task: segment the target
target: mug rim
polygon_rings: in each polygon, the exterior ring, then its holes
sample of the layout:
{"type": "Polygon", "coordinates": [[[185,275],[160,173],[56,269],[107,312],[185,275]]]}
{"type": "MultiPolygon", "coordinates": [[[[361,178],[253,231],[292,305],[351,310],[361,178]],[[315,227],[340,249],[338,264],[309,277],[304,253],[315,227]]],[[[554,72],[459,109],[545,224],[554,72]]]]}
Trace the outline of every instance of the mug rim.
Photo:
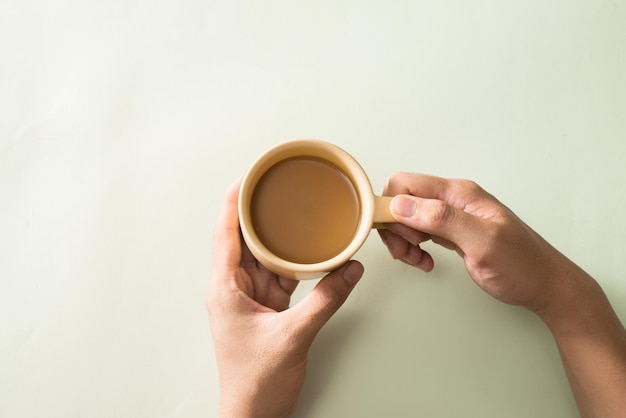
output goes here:
{"type": "Polygon", "coordinates": [[[370,182],[363,168],[354,157],[337,145],[318,139],[298,139],[283,142],[267,150],[257,158],[246,172],[241,183],[238,205],[240,227],[244,239],[248,247],[257,260],[271,271],[285,277],[299,279],[314,278],[338,268],[352,257],[365,242],[373,226],[374,208],[374,193],[370,182]],[[298,263],[281,258],[268,249],[257,235],[251,220],[250,211],[250,204],[253,192],[260,178],[272,167],[280,161],[299,156],[314,157],[320,158],[337,166],[349,179],[358,195],[359,205],[358,225],[350,242],[343,250],[329,259],[314,263],[298,263]]]}

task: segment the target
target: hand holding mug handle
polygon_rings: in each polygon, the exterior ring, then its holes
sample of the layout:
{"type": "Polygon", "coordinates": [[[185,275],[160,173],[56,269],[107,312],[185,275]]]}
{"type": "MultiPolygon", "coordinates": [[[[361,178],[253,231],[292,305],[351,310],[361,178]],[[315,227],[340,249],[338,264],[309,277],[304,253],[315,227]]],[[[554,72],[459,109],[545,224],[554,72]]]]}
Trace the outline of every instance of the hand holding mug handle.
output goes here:
{"type": "Polygon", "coordinates": [[[419,248],[422,242],[429,240],[455,251],[461,256],[472,279],[487,293],[505,303],[523,306],[536,313],[551,331],[558,345],[563,363],[582,416],[622,417],[626,407],[626,332],[601,288],[595,280],[553,247],[494,197],[473,182],[465,180],[455,180],[400,172],[389,179],[384,194],[395,196],[391,204],[391,211],[399,224],[392,224],[380,233],[392,256],[426,271],[432,270],[434,264],[431,255],[419,248]]]}

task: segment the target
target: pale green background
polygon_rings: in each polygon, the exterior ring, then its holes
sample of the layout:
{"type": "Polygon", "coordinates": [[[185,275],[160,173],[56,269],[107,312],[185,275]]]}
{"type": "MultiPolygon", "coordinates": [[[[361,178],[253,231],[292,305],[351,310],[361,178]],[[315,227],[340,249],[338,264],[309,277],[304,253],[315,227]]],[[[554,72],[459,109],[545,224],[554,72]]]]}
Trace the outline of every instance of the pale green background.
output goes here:
{"type": "MultiPolygon", "coordinates": [[[[402,170],[471,178],[484,186],[600,281],[623,321],[626,317],[626,283],[623,265],[626,252],[626,163],[626,3],[606,0],[354,1],[266,2],[254,1],[0,1],[0,417],[217,417],[217,373],[203,300],[211,264],[212,230],[224,189],[265,149],[288,138],[323,138],[344,147],[362,163],[378,192],[392,172],[402,170]]],[[[375,233],[357,256],[367,271],[347,303],[320,334],[311,351],[310,370],[296,417],[573,417],[577,412],[552,337],[534,315],[491,299],[472,284],[456,254],[428,245],[438,264],[428,275],[391,260],[375,233]]],[[[315,284],[307,281],[296,294],[299,299],[315,284]]]]}

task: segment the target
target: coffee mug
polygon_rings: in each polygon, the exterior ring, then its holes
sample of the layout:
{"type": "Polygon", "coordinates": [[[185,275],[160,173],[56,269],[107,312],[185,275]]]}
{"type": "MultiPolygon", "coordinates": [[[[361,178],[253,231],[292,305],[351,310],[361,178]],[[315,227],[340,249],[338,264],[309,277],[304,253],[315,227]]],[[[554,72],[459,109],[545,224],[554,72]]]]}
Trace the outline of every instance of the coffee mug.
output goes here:
{"type": "Polygon", "coordinates": [[[261,155],[246,172],[241,185],[238,204],[241,232],[247,246],[255,258],[269,270],[283,277],[300,280],[320,277],[346,263],[364,243],[373,227],[384,227],[384,223],[394,222],[389,207],[392,197],[375,195],[365,171],[351,155],[336,145],[320,140],[303,139],[285,142],[270,149],[261,155]]]}

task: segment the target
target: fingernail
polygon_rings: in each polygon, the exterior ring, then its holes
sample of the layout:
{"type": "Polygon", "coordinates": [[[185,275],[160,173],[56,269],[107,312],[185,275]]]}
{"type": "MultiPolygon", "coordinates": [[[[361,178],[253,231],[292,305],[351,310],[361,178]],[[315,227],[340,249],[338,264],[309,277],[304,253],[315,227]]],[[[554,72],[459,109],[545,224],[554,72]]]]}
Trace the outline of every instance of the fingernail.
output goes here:
{"type": "Polygon", "coordinates": [[[343,278],[352,286],[356,284],[361,277],[363,273],[363,267],[360,263],[356,262],[350,262],[343,272],[343,278]]]}
{"type": "Polygon", "coordinates": [[[410,218],[415,214],[417,207],[416,202],[408,196],[399,195],[394,197],[390,207],[392,214],[396,215],[400,217],[410,218]]]}

